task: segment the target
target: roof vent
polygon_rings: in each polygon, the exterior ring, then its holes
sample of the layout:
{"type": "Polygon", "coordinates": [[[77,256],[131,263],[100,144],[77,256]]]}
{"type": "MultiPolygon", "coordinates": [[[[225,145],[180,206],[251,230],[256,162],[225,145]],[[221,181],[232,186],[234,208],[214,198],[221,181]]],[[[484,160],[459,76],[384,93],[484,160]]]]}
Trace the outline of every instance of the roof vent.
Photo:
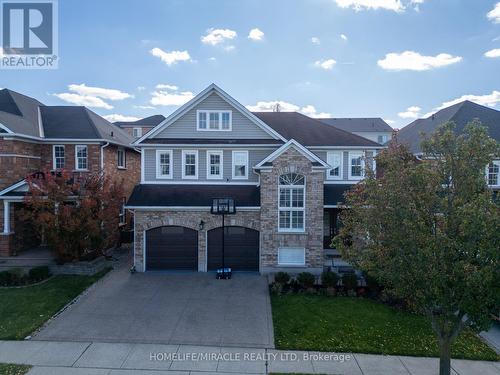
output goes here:
{"type": "Polygon", "coordinates": [[[114,132],[112,130],[111,132],[111,137],[115,136],[114,135],[114,132]]]}
{"type": "Polygon", "coordinates": [[[434,120],[435,118],[435,114],[432,114],[431,119],[434,120]]]}

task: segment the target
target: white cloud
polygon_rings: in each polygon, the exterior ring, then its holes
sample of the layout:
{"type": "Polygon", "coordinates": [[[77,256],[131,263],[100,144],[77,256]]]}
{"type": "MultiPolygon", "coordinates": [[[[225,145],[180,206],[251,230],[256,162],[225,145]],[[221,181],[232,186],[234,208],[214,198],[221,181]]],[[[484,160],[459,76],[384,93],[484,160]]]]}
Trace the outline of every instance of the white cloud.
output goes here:
{"type": "Polygon", "coordinates": [[[383,121],[384,121],[388,124],[392,126],[395,122],[394,120],[388,119],[383,119],[383,121]]]}
{"type": "Polygon", "coordinates": [[[462,95],[461,97],[445,102],[441,106],[437,107],[432,111],[424,115],[424,117],[427,117],[438,111],[442,109],[461,102],[468,100],[478,104],[491,107],[495,107],[496,103],[500,103],[500,91],[494,90],[491,94],[479,95],[472,95],[470,94],[466,95],[462,95]]]}
{"type": "Polygon", "coordinates": [[[208,60],[212,62],[213,62],[217,61],[216,57],[209,57],[208,60]]]}
{"type": "Polygon", "coordinates": [[[253,112],[270,112],[274,111],[287,112],[300,112],[308,116],[313,117],[331,117],[331,113],[321,112],[317,112],[316,108],[312,105],[308,105],[301,107],[297,105],[287,102],[283,101],[276,100],[278,101],[260,101],[253,105],[247,105],[246,108],[253,112]]]}
{"type": "Polygon", "coordinates": [[[128,116],[119,114],[112,114],[103,116],[103,117],[110,122],[116,122],[118,121],[123,122],[127,122],[136,121],[140,119],[140,118],[132,116],[128,116]]]}
{"type": "Polygon", "coordinates": [[[316,37],[311,37],[311,43],[316,45],[320,45],[321,43],[320,38],[316,37]]]}
{"type": "Polygon", "coordinates": [[[144,86],[138,86],[137,89],[139,91],[143,91],[147,88],[144,86]]]}
{"type": "Polygon", "coordinates": [[[407,109],[407,110],[403,112],[398,113],[398,116],[405,119],[415,119],[419,117],[420,115],[421,108],[417,106],[412,106],[408,108],[407,109]]]}
{"type": "Polygon", "coordinates": [[[493,49],[488,51],[483,54],[487,57],[492,58],[496,58],[500,57],[500,49],[493,49]]]}
{"type": "Polygon", "coordinates": [[[348,37],[344,34],[340,34],[340,38],[345,41],[349,40],[348,39],[348,37]]]}
{"type": "Polygon", "coordinates": [[[70,84],[68,87],[69,90],[78,94],[82,96],[91,96],[109,100],[123,100],[128,98],[132,98],[134,96],[127,93],[119,90],[96,87],[87,86],[84,84],[70,84]]]}
{"type": "Polygon", "coordinates": [[[147,105],[134,105],[133,107],[137,109],[148,110],[152,109],[156,109],[155,107],[147,105]]]}
{"type": "Polygon", "coordinates": [[[207,35],[201,37],[202,43],[207,44],[214,46],[236,38],[237,36],[236,31],[228,29],[215,29],[211,28],[207,30],[207,35]]]}
{"type": "Polygon", "coordinates": [[[500,23],[500,2],[497,2],[493,9],[491,11],[487,13],[487,18],[491,20],[492,22],[496,23],[500,23]]]}
{"type": "Polygon", "coordinates": [[[168,52],[156,47],[152,49],[151,48],[150,52],[153,56],[158,57],[169,66],[173,65],[179,62],[186,61],[192,61],[190,56],[187,50],[181,51],[172,51],[168,52]]]}
{"type": "Polygon", "coordinates": [[[248,38],[254,41],[262,41],[264,38],[265,34],[260,29],[256,28],[255,28],[249,31],[248,38]]]}
{"type": "Polygon", "coordinates": [[[405,7],[401,1],[402,0],[335,0],[337,5],[342,8],[351,8],[357,11],[374,9],[372,10],[382,9],[389,10],[397,12],[401,12],[405,10],[405,7]]]}
{"type": "Polygon", "coordinates": [[[446,53],[442,53],[435,56],[425,56],[413,51],[405,51],[401,53],[390,53],[386,54],[385,58],[378,61],[378,65],[385,70],[390,70],[399,71],[403,70],[422,71],[438,68],[457,63],[461,61],[463,57],[457,56],[453,56],[446,53]]]}
{"type": "Polygon", "coordinates": [[[75,105],[82,106],[97,108],[112,109],[113,107],[100,98],[93,96],[89,96],[72,93],[61,93],[57,94],[52,94],[62,100],[75,105]]]}
{"type": "Polygon", "coordinates": [[[336,62],[334,59],[327,59],[325,60],[319,60],[315,62],[314,61],[314,66],[325,70],[332,70],[336,62]]]}
{"type": "Polygon", "coordinates": [[[157,90],[151,93],[152,97],[151,96],[150,104],[154,106],[179,106],[184,104],[190,100],[195,96],[191,91],[186,91],[180,92],[177,86],[161,84],[157,86],[157,90]]]}

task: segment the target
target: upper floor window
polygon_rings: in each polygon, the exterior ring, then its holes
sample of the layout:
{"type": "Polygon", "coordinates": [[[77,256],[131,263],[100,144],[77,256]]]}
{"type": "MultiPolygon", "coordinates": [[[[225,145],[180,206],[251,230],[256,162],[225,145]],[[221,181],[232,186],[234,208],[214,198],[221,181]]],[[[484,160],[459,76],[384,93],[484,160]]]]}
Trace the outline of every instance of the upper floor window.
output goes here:
{"type": "Polygon", "coordinates": [[[364,176],[364,162],[363,158],[364,156],[363,152],[350,152],[349,155],[349,178],[352,179],[362,179],[364,176]]]}
{"type": "Polygon", "coordinates": [[[65,146],[63,145],[54,145],[53,148],[53,169],[61,169],[65,167],[65,146]]]}
{"type": "Polygon", "coordinates": [[[332,180],[338,179],[342,179],[342,155],[343,155],[342,151],[333,151],[327,153],[327,163],[333,168],[328,170],[327,171],[327,179],[332,180]]]}
{"type": "Polygon", "coordinates": [[[302,175],[294,173],[290,173],[279,176],[279,199],[278,203],[279,217],[279,231],[284,232],[303,232],[305,228],[305,177],[302,175]]]}
{"type": "Polygon", "coordinates": [[[172,178],[172,150],[156,150],[156,178],[172,178]]]}
{"type": "Polygon", "coordinates": [[[232,151],[232,179],[248,179],[248,151],[232,151]]]}
{"type": "Polygon", "coordinates": [[[140,127],[134,127],[132,131],[133,135],[134,138],[138,138],[142,137],[142,128],[140,127]]]}
{"type": "Polygon", "coordinates": [[[207,179],[223,179],[223,151],[216,151],[209,150],[207,153],[207,179]]]}
{"type": "Polygon", "coordinates": [[[87,145],[76,145],[75,148],[75,169],[78,170],[87,170],[88,168],[88,150],[87,145]]]}
{"type": "Polygon", "coordinates": [[[198,158],[198,150],[182,150],[182,178],[189,179],[198,179],[198,166],[197,162],[198,158]]]}
{"type": "Polygon", "coordinates": [[[499,186],[500,184],[500,160],[495,160],[497,161],[492,161],[489,165],[487,169],[487,175],[488,185],[493,186],[499,186]]]}
{"type": "Polygon", "coordinates": [[[230,111],[199,110],[197,113],[197,131],[228,131],[232,130],[232,112],[230,111]]]}
{"type": "Polygon", "coordinates": [[[118,148],[117,151],[117,167],[121,169],[125,169],[126,167],[126,152],[124,148],[118,148]]]}
{"type": "Polygon", "coordinates": [[[378,143],[381,144],[385,144],[389,139],[388,140],[388,135],[378,135],[378,143]]]}

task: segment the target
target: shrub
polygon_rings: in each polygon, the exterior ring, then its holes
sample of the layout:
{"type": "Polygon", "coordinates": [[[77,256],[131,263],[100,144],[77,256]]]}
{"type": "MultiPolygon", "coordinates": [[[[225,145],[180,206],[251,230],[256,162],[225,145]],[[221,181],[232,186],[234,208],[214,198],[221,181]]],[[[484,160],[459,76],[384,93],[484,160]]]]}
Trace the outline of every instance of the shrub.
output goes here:
{"type": "Polygon", "coordinates": [[[34,282],[40,281],[46,279],[50,276],[50,271],[48,266],[38,266],[40,267],[35,267],[31,269],[30,269],[28,274],[31,281],[36,281],[34,282]]]}
{"type": "Polygon", "coordinates": [[[288,273],[284,272],[277,272],[275,276],[275,282],[281,285],[285,285],[290,281],[290,277],[288,273]]]}
{"type": "Polygon", "coordinates": [[[357,281],[357,277],[355,273],[347,273],[342,276],[342,284],[345,290],[348,291],[354,290],[356,289],[358,284],[357,281]]]}
{"type": "Polygon", "coordinates": [[[9,270],[0,272],[0,286],[10,286],[21,285],[24,281],[24,279],[23,270],[18,268],[14,268],[9,270]]]}
{"type": "Polygon", "coordinates": [[[311,288],[314,286],[315,280],[315,276],[312,274],[308,272],[303,272],[299,274],[298,273],[297,280],[298,282],[302,288],[307,289],[311,288]]]}
{"type": "Polygon", "coordinates": [[[9,286],[11,283],[12,278],[12,274],[8,271],[4,271],[0,272],[0,286],[9,286]]]}
{"type": "Polygon", "coordinates": [[[383,289],[382,287],[374,277],[366,273],[365,272],[364,277],[364,278],[366,282],[366,288],[368,292],[368,296],[372,298],[376,298],[379,297],[383,289]]]}
{"type": "Polygon", "coordinates": [[[328,288],[335,288],[337,285],[339,280],[339,276],[335,272],[329,271],[324,271],[321,275],[321,281],[322,285],[328,288]]]}
{"type": "Polygon", "coordinates": [[[283,291],[283,285],[279,283],[273,283],[271,286],[271,292],[272,294],[281,295],[283,291]]]}

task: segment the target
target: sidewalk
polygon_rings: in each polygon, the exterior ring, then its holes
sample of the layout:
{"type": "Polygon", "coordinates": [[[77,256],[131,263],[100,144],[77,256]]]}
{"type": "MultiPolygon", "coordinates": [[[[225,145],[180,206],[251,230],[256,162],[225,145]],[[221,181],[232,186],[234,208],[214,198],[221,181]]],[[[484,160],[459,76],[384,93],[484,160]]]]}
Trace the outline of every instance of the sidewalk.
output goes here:
{"type": "MultiPolygon", "coordinates": [[[[346,375],[435,375],[438,371],[438,360],[434,358],[424,358],[359,354],[324,353],[241,348],[231,348],[173,345],[72,342],[32,341],[0,341],[0,363],[13,363],[34,365],[29,375],[111,375],[210,374],[220,373],[231,374],[264,374],[272,372],[291,372],[346,375]]],[[[455,374],[462,375],[474,374],[489,375],[498,375],[500,371],[500,362],[453,360],[452,365],[455,374]]]]}

